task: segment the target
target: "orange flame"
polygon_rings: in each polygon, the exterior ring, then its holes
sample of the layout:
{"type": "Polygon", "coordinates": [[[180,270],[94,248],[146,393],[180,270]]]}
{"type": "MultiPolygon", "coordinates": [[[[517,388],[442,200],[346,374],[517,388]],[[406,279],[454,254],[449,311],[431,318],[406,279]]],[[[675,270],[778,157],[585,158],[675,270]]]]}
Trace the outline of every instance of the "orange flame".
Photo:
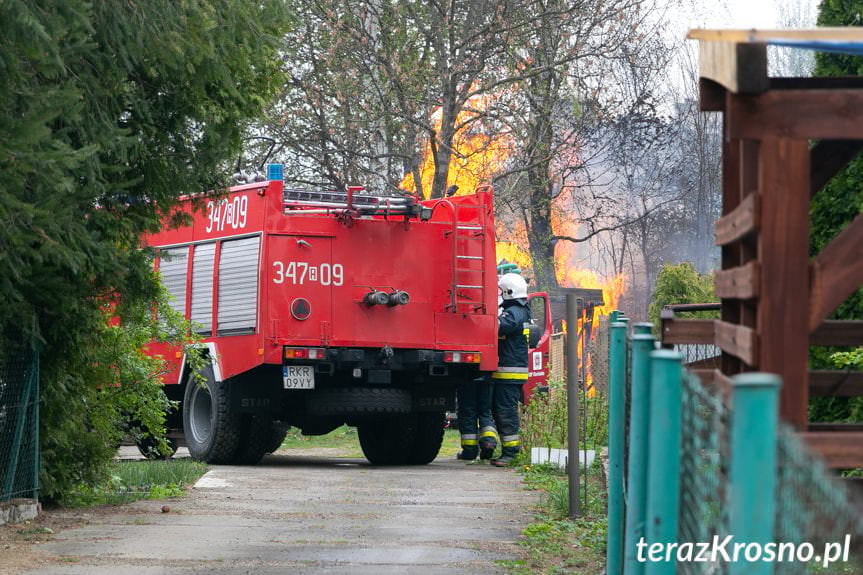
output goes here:
{"type": "MultiPolygon", "coordinates": [[[[592,322],[591,339],[595,341],[600,317],[607,315],[613,310],[617,309],[624,290],[624,276],[619,274],[607,281],[602,281],[594,271],[580,268],[567,268],[560,261],[556,261],[559,270],[563,272],[563,284],[567,287],[602,289],[604,304],[594,308],[592,317],[588,318],[586,309],[578,322],[578,335],[583,334],[582,329],[588,321],[592,322]]],[[[585,337],[580,337],[580,341],[577,347],[579,371],[584,366],[585,379],[584,384],[588,397],[593,397],[596,393],[592,371],[592,356],[585,337]]]]}
{"type": "MultiPolygon", "coordinates": [[[[453,151],[447,176],[447,189],[458,185],[457,195],[472,194],[477,187],[488,182],[496,173],[501,171],[514,145],[511,133],[484,130],[482,115],[499,95],[483,94],[472,97],[456,119],[456,124],[460,126],[453,140],[453,151]]],[[[561,286],[603,289],[604,305],[595,307],[592,317],[588,318],[586,312],[578,321],[575,334],[581,334],[586,323],[592,321],[595,328],[600,317],[617,308],[624,290],[624,278],[622,273],[604,282],[594,271],[578,268],[578,249],[587,249],[587,244],[562,241],[555,246],[555,270],[558,282],[561,286]]],[[[499,221],[496,246],[498,263],[503,259],[516,264],[523,270],[532,266],[525,226],[522,221],[509,228],[499,221]]],[[[569,206],[576,204],[571,187],[557,196],[551,208],[551,222],[555,235],[579,236],[579,227],[571,218],[569,206]]],[[[419,167],[419,176],[424,198],[430,197],[435,170],[431,141],[425,144],[422,163],[419,167]]],[[[592,360],[585,341],[582,337],[578,347],[579,369],[585,365],[585,387],[589,396],[595,395],[591,370],[592,360]]],[[[408,173],[401,182],[402,188],[413,193],[418,193],[414,173],[408,173]]],[[[439,108],[432,113],[431,122],[436,132],[440,133],[442,114],[439,108]]],[[[566,321],[563,321],[563,332],[567,331],[566,321]]],[[[595,339],[597,330],[593,328],[592,333],[595,339]]],[[[571,153],[578,154],[574,147],[571,153]]]]}
{"type": "MultiPolygon", "coordinates": [[[[459,186],[455,195],[472,194],[478,186],[488,183],[492,176],[501,169],[511,147],[511,138],[508,132],[496,132],[491,136],[483,130],[481,116],[497,96],[490,94],[479,94],[470,98],[464,108],[456,117],[456,125],[461,126],[456,132],[452,145],[453,150],[447,175],[447,189],[454,185],[459,186]]],[[[435,170],[435,162],[430,141],[425,146],[424,156],[419,171],[423,195],[426,199],[430,197],[435,170]]],[[[407,191],[416,194],[418,189],[412,172],[404,176],[400,186],[407,191]]],[[[442,117],[441,109],[432,113],[432,124],[436,132],[440,132],[442,117]]]]}
{"type": "Polygon", "coordinates": [[[522,270],[531,266],[531,259],[529,254],[516,243],[507,241],[498,241],[496,244],[496,255],[498,263],[504,259],[509,262],[517,264],[522,270]]]}

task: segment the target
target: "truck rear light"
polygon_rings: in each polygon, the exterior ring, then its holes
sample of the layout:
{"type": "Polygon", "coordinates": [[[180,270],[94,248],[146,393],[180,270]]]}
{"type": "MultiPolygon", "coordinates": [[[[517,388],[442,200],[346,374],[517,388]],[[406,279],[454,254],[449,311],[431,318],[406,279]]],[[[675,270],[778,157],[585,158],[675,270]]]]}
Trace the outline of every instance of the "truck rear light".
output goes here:
{"type": "Polygon", "coordinates": [[[448,351],[444,353],[444,362],[449,363],[480,363],[481,359],[481,352],[462,352],[448,351]]]}
{"type": "Polygon", "coordinates": [[[285,359],[307,359],[320,360],[326,358],[326,350],[323,348],[310,348],[286,347],[284,350],[284,355],[285,359]]]}

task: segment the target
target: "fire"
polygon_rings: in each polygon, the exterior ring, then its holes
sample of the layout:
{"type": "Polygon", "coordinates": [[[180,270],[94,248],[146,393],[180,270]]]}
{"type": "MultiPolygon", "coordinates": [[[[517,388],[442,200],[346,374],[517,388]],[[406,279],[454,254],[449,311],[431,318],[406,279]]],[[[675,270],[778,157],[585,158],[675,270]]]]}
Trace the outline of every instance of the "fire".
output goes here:
{"type": "MultiPolygon", "coordinates": [[[[624,290],[624,276],[619,274],[606,281],[602,281],[594,271],[580,268],[566,268],[560,261],[556,261],[558,268],[558,277],[563,276],[561,283],[567,287],[602,289],[604,305],[594,307],[592,315],[588,317],[588,310],[584,310],[582,316],[578,319],[577,332],[580,341],[577,347],[579,372],[584,365],[584,384],[588,397],[592,397],[597,393],[593,384],[592,363],[592,355],[584,328],[587,323],[592,323],[590,341],[596,341],[600,317],[607,315],[613,310],[617,309],[619,302],[624,290]]],[[[566,327],[564,321],[564,332],[566,327]]]]}
{"type": "MultiPolygon", "coordinates": [[[[488,94],[480,94],[470,98],[464,108],[456,117],[456,125],[461,126],[456,132],[453,142],[453,151],[447,176],[447,190],[454,185],[459,186],[455,196],[473,193],[478,186],[488,183],[493,175],[499,172],[509,154],[511,146],[511,138],[508,132],[497,131],[492,136],[482,130],[482,122],[479,118],[496,96],[488,94]]],[[[423,195],[426,199],[430,197],[435,170],[435,162],[430,141],[425,146],[424,158],[419,169],[423,195]]],[[[413,173],[408,173],[401,182],[401,187],[407,191],[417,194],[417,187],[413,173]]],[[[436,132],[440,131],[442,116],[441,110],[437,109],[432,115],[431,120],[436,132]]]]}
{"type": "Polygon", "coordinates": [[[594,320],[600,315],[607,315],[618,307],[620,299],[624,291],[624,274],[619,274],[606,281],[600,279],[596,272],[586,269],[571,268],[562,270],[563,279],[558,268],[558,275],[560,283],[565,287],[572,287],[602,289],[604,305],[595,307],[594,320]]]}
{"type": "MultiPolygon", "coordinates": [[[[488,183],[504,167],[514,145],[512,135],[507,132],[484,130],[482,115],[498,95],[484,94],[472,97],[457,117],[456,124],[460,126],[453,139],[453,152],[447,176],[447,189],[458,185],[457,195],[473,193],[478,186],[488,183]]],[[[588,323],[594,328],[598,328],[599,318],[617,308],[624,290],[624,278],[622,274],[603,281],[595,271],[578,268],[578,249],[586,250],[589,244],[559,241],[554,250],[555,272],[560,286],[602,289],[604,305],[595,307],[589,318],[586,310],[576,326],[576,334],[583,334],[588,323]]],[[[519,222],[499,222],[496,246],[498,263],[503,259],[516,264],[523,270],[531,267],[525,223],[519,222]]],[[[573,188],[568,188],[556,197],[551,210],[551,224],[555,234],[576,237],[580,235],[579,225],[570,216],[576,201],[573,195],[573,188]]],[[[419,171],[422,194],[427,199],[431,194],[435,168],[432,142],[427,142],[419,171]]],[[[578,349],[579,372],[584,365],[585,379],[584,384],[589,396],[595,395],[591,370],[592,362],[589,343],[585,338],[580,338],[578,349]]],[[[417,194],[417,185],[413,173],[408,173],[401,182],[402,189],[417,194]]],[[[431,122],[436,132],[440,131],[442,114],[439,108],[432,114],[431,122]]],[[[597,329],[591,329],[591,340],[595,341],[597,329]]],[[[562,331],[568,331],[565,320],[562,331]]]]}
{"type": "Polygon", "coordinates": [[[516,243],[505,241],[498,241],[496,244],[496,254],[498,263],[503,259],[516,264],[522,269],[530,267],[531,263],[530,255],[516,243]]]}

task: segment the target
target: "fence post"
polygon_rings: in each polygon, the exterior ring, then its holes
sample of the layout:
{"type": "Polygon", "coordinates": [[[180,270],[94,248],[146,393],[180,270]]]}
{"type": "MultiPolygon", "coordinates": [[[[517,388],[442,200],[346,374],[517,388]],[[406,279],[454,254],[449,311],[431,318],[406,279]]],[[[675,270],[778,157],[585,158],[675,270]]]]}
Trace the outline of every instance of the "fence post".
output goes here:
{"type": "Polygon", "coordinates": [[[653,324],[648,322],[642,322],[633,324],[633,335],[652,335],[652,330],[653,324]]]}
{"type": "MultiPolygon", "coordinates": [[[[651,543],[676,543],[678,532],[679,488],[681,437],[681,388],[682,370],[680,353],[668,350],[658,350],[650,353],[650,418],[648,444],[645,539],[646,546],[637,551],[641,558],[648,558],[651,543]]],[[[673,575],[676,571],[676,562],[673,556],[671,561],[647,561],[644,572],[648,575],[673,575]]]]}
{"type": "Polygon", "coordinates": [[[625,420],[626,335],[627,323],[613,322],[610,327],[609,362],[609,447],[607,561],[607,574],[618,574],[622,572],[623,514],[623,468],[625,420]]]}
{"type": "MultiPolygon", "coordinates": [[[[760,544],[760,549],[774,538],[777,444],[778,401],[781,378],[773,374],[761,373],[745,373],[733,377],[732,415],[730,434],[730,463],[729,510],[730,532],[736,542],[760,544]]],[[[739,561],[730,563],[729,575],[768,575],[773,573],[773,564],[759,561],[747,561],[745,550],[739,561]]]]}
{"type": "Polygon", "coordinates": [[[628,452],[624,558],[624,572],[628,575],[636,575],[644,572],[644,563],[638,563],[636,555],[636,544],[644,535],[647,489],[648,435],[650,408],[650,354],[655,348],[655,337],[650,334],[652,325],[648,323],[637,323],[633,327],[635,333],[632,337],[631,384],[629,438],[628,452]]]}
{"type": "Polygon", "coordinates": [[[40,393],[41,346],[33,343],[33,354],[32,389],[32,398],[33,404],[32,408],[33,422],[33,458],[32,481],[33,489],[32,498],[38,500],[40,491],[39,476],[41,468],[40,421],[41,398],[40,393]]]}
{"type": "Polygon", "coordinates": [[[579,452],[578,445],[579,417],[579,373],[578,367],[579,359],[578,354],[579,340],[584,336],[575,328],[578,324],[580,298],[571,293],[566,295],[567,324],[570,330],[571,337],[567,337],[567,412],[568,484],[569,518],[577,518],[580,514],[579,488],[580,480],[579,452]]]}

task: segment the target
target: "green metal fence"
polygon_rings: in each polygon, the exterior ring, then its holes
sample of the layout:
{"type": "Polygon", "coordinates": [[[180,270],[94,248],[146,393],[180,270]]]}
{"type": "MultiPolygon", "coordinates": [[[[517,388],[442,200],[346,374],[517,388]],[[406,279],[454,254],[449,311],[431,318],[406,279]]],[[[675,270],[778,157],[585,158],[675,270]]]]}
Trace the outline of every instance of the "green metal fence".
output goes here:
{"type": "Polygon", "coordinates": [[[793,432],[777,421],[780,378],[770,374],[750,373],[734,376],[729,396],[682,368],[682,356],[674,351],[657,349],[656,341],[640,323],[630,335],[627,323],[614,322],[611,327],[609,358],[610,385],[609,492],[607,575],[701,574],[748,575],[823,573],[863,573],[860,550],[863,539],[863,514],[845,485],[825,468],[819,459],[806,450],[793,432]],[[683,544],[722,542],[729,535],[734,543],[756,544],[748,558],[744,547],[735,562],[720,554],[708,556],[706,561],[695,561],[699,548],[694,546],[692,556],[678,552],[683,544]],[[647,561],[647,547],[639,556],[637,544],[642,541],[648,545],[655,543],[678,544],[669,560],[647,561]],[[785,550],[785,561],[752,560],[756,551],[768,549],[772,543],[774,552],[785,550]],[[829,552],[841,553],[826,567],[823,561],[828,544],[834,545],[829,552]],[[804,560],[810,548],[799,544],[811,544],[812,558],[804,560]],[[616,469],[624,470],[625,478],[614,475],[616,469]],[[797,552],[793,560],[788,560],[792,549],[797,552]]]}
{"type": "Polygon", "coordinates": [[[40,457],[39,452],[39,355],[32,345],[26,344],[17,349],[0,349],[0,502],[18,498],[38,498],[40,457]]]}

